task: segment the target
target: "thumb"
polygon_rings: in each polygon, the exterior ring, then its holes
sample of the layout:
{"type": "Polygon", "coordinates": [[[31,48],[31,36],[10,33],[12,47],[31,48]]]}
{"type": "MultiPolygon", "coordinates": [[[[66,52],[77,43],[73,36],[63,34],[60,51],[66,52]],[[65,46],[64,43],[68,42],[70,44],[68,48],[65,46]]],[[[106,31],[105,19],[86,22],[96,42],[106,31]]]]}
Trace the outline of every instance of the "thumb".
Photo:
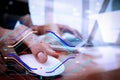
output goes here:
{"type": "Polygon", "coordinates": [[[45,63],[47,60],[48,59],[47,54],[43,53],[44,52],[40,52],[37,54],[37,58],[38,62],[43,63],[45,63]]]}

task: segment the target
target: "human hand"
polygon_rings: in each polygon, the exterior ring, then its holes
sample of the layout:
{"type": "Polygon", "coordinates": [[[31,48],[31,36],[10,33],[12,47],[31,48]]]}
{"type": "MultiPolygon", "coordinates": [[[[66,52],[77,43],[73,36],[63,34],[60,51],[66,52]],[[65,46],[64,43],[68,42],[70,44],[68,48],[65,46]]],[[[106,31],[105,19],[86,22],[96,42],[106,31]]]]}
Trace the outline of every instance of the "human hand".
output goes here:
{"type": "Polygon", "coordinates": [[[30,49],[32,53],[38,62],[43,63],[45,63],[46,62],[48,58],[47,55],[50,55],[56,58],[58,58],[58,54],[56,54],[56,53],[50,46],[50,45],[44,42],[40,42],[38,39],[38,36],[34,35],[36,34],[31,34],[28,38],[23,41],[26,43],[26,44],[30,49]]]}
{"type": "Polygon", "coordinates": [[[54,32],[60,35],[60,31],[57,25],[55,24],[47,24],[43,25],[40,25],[36,26],[38,25],[31,27],[33,31],[38,31],[37,35],[43,35],[47,33],[46,31],[49,30],[54,32]]]}
{"type": "Polygon", "coordinates": [[[30,49],[32,53],[35,57],[37,61],[41,63],[45,63],[47,60],[47,55],[49,55],[53,56],[57,58],[59,56],[55,53],[54,49],[53,51],[52,49],[47,43],[41,42],[38,40],[38,36],[32,33],[31,34],[32,30],[30,28],[26,31],[20,35],[18,35],[28,27],[22,25],[16,29],[13,30],[2,29],[2,27],[0,31],[5,33],[0,33],[1,37],[2,36],[8,32],[12,32],[11,31],[14,33],[12,34],[11,34],[5,39],[4,40],[4,41],[11,42],[11,41],[13,42],[9,45],[14,45],[16,41],[17,42],[19,42],[22,38],[23,40],[22,41],[26,44],[29,49],[30,47],[30,49]],[[26,36],[27,34],[31,33],[30,35],[26,36]],[[27,36],[26,37],[26,38],[23,37],[27,36]]]}
{"type": "Polygon", "coordinates": [[[66,25],[58,24],[47,24],[45,25],[38,26],[32,27],[33,32],[34,31],[38,31],[38,35],[41,35],[46,34],[46,30],[49,30],[54,32],[60,36],[61,36],[65,33],[67,32],[72,34],[76,37],[82,39],[83,39],[83,37],[77,30],[70,27],[66,25]]]}
{"type": "Polygon", "coordinates": [[[77,30],[70,27],[66,25],[58,24],[56,24],[58,27],[60,31],[60,34],[63,34],[67,32],[72,34],[76,37],[81,38],[79,39],[83,39],[83,37],[77,30]]]}

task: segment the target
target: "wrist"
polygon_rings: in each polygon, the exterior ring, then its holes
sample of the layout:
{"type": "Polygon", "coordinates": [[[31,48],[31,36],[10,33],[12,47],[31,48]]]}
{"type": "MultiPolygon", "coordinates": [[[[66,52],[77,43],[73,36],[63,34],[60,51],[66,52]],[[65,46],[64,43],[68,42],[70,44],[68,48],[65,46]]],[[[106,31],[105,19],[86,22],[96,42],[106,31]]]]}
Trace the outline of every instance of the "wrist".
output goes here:
{"type": "Polygon", "coordinates": [[[35,44],[40,41],[38,41],[38,36],[33,33],[37,33],[37,31],[31,31],[31,32],[29,32],[26,36],[24,36],[25,39],[23,41],[30,49],[31,45],[35,44]],[[26,38],[25,37],[26,37],[26,38]]]}

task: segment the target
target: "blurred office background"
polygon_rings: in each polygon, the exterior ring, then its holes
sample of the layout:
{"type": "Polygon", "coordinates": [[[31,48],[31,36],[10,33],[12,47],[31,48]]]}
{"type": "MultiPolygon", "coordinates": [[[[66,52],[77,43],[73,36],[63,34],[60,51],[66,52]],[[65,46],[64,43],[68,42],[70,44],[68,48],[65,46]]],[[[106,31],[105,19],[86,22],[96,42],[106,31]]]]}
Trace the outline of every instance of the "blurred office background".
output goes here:
{"type": "Polygon", "coordinates": [[[120,0],[29,0],[29,4],[31,15],[33,22],[33,24],[40,25],[48,24],[51,23],[55,23],[64,24],[76,29],[82,34],[85,39],[89,39],[93,44],[97,46],[97,45],[114,44],[116,45],[120,44],[120,23],[119,25],[120,17],[120,0]]]}

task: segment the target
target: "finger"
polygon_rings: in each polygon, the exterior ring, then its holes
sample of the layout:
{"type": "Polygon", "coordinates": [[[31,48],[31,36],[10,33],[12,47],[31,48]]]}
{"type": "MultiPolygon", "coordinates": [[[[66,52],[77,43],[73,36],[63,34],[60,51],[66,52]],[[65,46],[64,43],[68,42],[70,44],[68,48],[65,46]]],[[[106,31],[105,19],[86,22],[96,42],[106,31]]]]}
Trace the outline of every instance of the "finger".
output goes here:
{"type": "Polygon", "coordinates": [[[76,30],[74,30],[73,34],[77,37],[83,39],[82,35],[76,30]]]}
{"type": "Polygon", "coordinates": [[[46,59],[48,59],[47,54],[43,53],[44,52],[39,52],[36,57],[36,59],[39,61],[37,62],[44,63],[48,60],[46,59]]]}
{"type": "Polygon", "coordinates": [[[31,47],[30,48],[32,52],[32,53],[37,61],[41,63],[45,63],[47,60],[47,54],[44,52],[42,51],[45,49],[40,49],[43,47],[38,47],[41,45],[38,44],[36,44],[31,47]]]}
{"type": "Polygon", "coordinates": [[[56,54],[56,52],[50,47],[51,46],[45,43],[41,42],[41,45],[45,53],[52,56],[56,58],[58,58],[58,54],[56,54]]]}
{"type": "Polygon", "coordinates": [[[58,58],[59,56],[60,55],[56,54],[56,52],[50,48],[48,48],[47,50],[46,48],[46,53],[49,55],[54,56],[52,57],[58,58]]]}

